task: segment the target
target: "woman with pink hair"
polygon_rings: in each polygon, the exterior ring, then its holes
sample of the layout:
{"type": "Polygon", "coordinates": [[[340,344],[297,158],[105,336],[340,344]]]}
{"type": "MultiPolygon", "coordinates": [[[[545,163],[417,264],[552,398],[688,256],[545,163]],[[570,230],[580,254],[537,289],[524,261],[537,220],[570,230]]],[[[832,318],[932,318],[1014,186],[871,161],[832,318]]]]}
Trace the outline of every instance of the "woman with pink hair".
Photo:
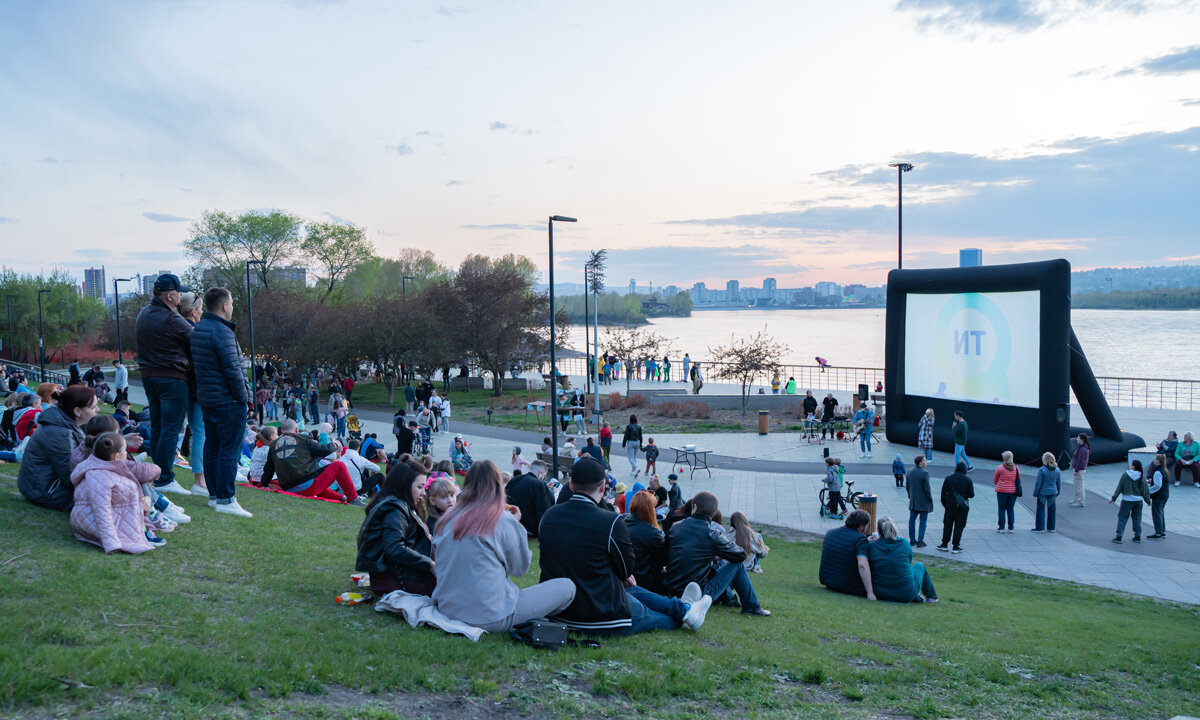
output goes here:
{"type": "Polygon", "coordinates": [[[476,461],[468,469],[463,489],[455,505],[437,523],[433,531],[434,555],[437,559],[437,583],[432,596],[437,610],[447,616],[490,632],[504,632],[528,620],[553,616],[565,609],[574,600],[575,584],[568,578],[557,578],[526,588],[518,588],[508,577],[522,577],[529,569],[532,556],[528,546],[526,529],[520,524],[520,509],[507,504],[501,472],[492,461],[476,461]]]}

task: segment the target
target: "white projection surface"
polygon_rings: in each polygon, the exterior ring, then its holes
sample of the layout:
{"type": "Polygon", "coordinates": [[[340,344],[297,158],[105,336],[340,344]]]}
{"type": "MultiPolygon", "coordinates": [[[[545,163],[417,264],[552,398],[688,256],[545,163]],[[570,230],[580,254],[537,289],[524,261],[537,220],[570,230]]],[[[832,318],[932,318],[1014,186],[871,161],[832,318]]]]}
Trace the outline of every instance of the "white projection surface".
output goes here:
{"type": "Polygon", "coordinates": [[[1040,292],[1036,291],[935,294],[908,294],[906,298],[904,380],[905,394],[1034,408],[1039,406],[1040,328],[1040,292]]]}

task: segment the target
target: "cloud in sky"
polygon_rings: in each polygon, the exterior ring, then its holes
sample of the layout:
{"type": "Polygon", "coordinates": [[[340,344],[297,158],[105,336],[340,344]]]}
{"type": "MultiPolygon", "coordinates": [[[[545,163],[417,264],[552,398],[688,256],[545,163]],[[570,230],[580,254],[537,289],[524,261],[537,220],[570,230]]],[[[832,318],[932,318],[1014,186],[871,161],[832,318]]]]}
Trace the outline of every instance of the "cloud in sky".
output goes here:
{"type": "Polygon", "coordinates": [[[407,143],[403,142],[387,146],[388,149],[400,156],[412,155],[414,151],[413,147],[407,143]]]}
{"type": "Polygon", "coordinates": [[[1185,48],[1150,59],[1141,64],[1140,68],[1146,73],[1156,75],[1164,75],[1177,74],[1196,71],[1200,71],[1200,44],[1185,48]]]}
{"type": "Polygon", "coordinates": [[[0,216],[0,224],[15,224],[19,222],[17,219],[9,217],[0,216]]]}
{"type": "Polygon", "coordinates": [[[322,213],[325,216],[335,223],[343,225],[353,226],[355,225],[354,221],[333,213],[327,211],[322,213]]]}
{"type": "Polygon", "coordinates": [[[540,230],[546,230],[545,226],[537,224],[497,223],[499,224],[492,224],[483,225],[475,224],[466,224],[458,226],[464,229],[477,230],[521,230],[525,231],[540,230]]]}
{"type": "Polygon", "coordinates": [[[489,126],[488,130],[497,131],[509,131],[515,134],[530,135],[538,134],[539,131],[527,128],[519,127],[509,123],[501,121],[493,121],[489,126]]]}
{"type": "MultiPolygon", "coordinates": [[[[745,245],[721,247],[659,245],[627,249],[609,253],[606,269],[606,286],[616,290],[627,288],[629,279],[641,278],[642,287],[648,279],[658,282],[675,278],[706,277],[714,274],[727,278],[758,277],[773,274],[778,268],[790,272],[795,269],[789,266],[793,259],[786,250],[768,245],[745,245]],[[660,268],[671,267],[671,273],[663,273],[660,268]]],[[[581,279],[583,263],[590,258],[590,250],[570,250],[556,253],[556,268],[567,271],[572,268],[580,268],[578,273],[581,279]]],[[[572,277],[564,277],[555,281],[576,282],[572,277]]]]}
{"type": "MultiPolygon", "coordinates": [[[[1117,139],[1080,138],[1054,144],[1047,153],[1012,159],[953,153],[918,153],[907,157],[917,168],[904,176],[906,199],[932,188],[967,186],[968,192],[930,195],[927,199],[905,201],[904,234],[958,239],[965,243],[986,238],[991,246],[1003,251],[1002,241],[1041,241],[1043,251],[1080,250],[1079,239],[1087,239],[1089,249],[1119,252],[1151,261],[1177,254],[1180,248],[1194,245],[1200,221],[1200,204],[1195,201],[1194,171],[1200,158],[1200,127],[1172,133],[1145,133],[1117,139]]],[[[835,233],[895,233],[895,170],[876,166],[846,166],[824,174],[835,185],[852,189],[868,198],[863,204],[815,204],[796,210],[675,221],[671,224],[835,233]]]]}
{"type": "Polygon", "coordinates": [[[168,214],[153,212],[145,212],[141,214],[145,218],[154,222],[164,223],[187,222],[189,218],[168,214]]]}
{"type": "Polygon", "coordinates": [[[454,187],[464,185],[463,181],[459,180],[451,180],[446,183],[446,187],[454,187]]]}
{"type": "Polygon", "coordinates": [[[895,10],[914,14],[918,28],[925,30],[941,30],[949,32],[969,32],[978,28],[1022,32],[1028,32],[1089,15],[1105,12],[1138,15],[1159,7],[1169,8],[1181,4],[1170,0],[897,0],[895,10]]]}

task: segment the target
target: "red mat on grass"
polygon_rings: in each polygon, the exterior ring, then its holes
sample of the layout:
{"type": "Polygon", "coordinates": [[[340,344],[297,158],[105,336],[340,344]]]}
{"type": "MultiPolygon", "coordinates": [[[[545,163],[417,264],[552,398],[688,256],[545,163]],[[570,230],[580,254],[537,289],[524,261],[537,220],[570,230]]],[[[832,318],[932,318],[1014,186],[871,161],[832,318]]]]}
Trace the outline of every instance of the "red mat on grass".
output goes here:
{"type": "Polygon", "coordinates": [[[302,499],[317,500],[335,504],[346,504],[340,501],[320,497],[306,496],[278,489],[267,487],[266,488],[247,483],[239,483],[240,486],[244,487],[288,496],[302,499]]]}

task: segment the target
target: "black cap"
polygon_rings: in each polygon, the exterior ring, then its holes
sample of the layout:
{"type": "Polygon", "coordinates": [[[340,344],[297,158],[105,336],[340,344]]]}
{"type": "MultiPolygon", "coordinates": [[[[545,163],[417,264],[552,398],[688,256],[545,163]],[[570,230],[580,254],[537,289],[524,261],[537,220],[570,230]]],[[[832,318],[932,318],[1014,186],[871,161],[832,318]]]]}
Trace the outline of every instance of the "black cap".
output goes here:
{"type": "Polygon", "coordinates": [[[161,292],[176,291],[181,292],[190,292],[190,288],[181,284],[180,280],[176,275],[169,273],[164,273],[157,278],[154,284],[154,292],[161,292]]]}
{"type": "Polygon", "coordinates": [[[589,454],[575,462],[570,472],[572,481],[581,488],[589,489],[601,485],[607,479],[604,465],[589,454]]]}

